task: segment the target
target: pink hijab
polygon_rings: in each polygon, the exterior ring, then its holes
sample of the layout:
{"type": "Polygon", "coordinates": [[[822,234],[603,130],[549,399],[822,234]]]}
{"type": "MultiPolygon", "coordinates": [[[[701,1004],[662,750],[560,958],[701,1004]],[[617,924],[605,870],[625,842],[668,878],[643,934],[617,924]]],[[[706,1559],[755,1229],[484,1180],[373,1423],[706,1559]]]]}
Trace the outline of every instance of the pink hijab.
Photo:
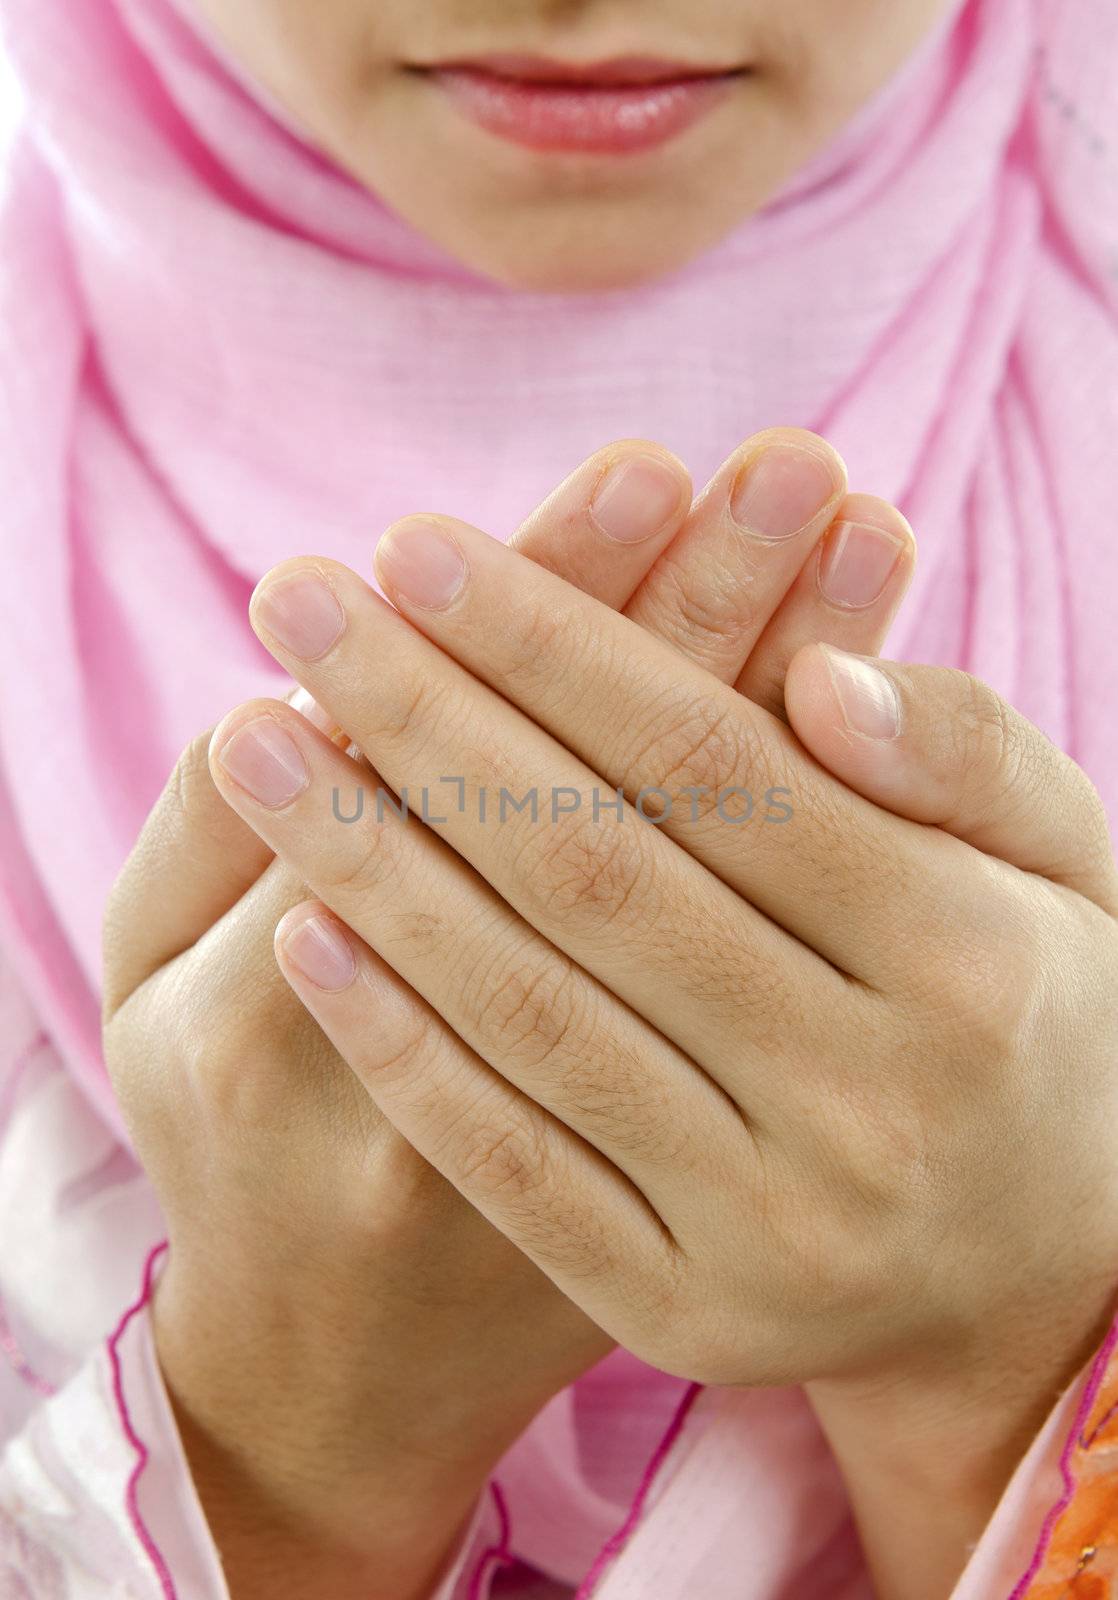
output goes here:
{"type": "Polygon", "coordinates": [[[420,509],[451,510],[503,538],[581,457],[613,437],[650,435],[681,453],[700,483],[750,431],[781,421],[820,429],[845,453],[855,484],[900,500],[921,538],[920,570],[893,641],[893,654],[959,665],[991,682],[1088,769],[1118,816],[1116,592],[1118,488],[1118,10],[1111,0],[952,0],[942,26],[900,77],[777,202],[684,270],[632,292],[568,298],[511,292],[468,273],[310,148],[190,24],[186,0],[0,0],[7,42],[30,106],[0,221],[0,486],[6,595],[0,639],[0,944],[88,1093],[119,1128],[98,1048],[99,923],[105,894],[181,746],[241,698],[290,687],[246,627],[246,597],[263,570],[295,552],[322,551],[367,572],[373,539],[391,518],[420,509]]]}

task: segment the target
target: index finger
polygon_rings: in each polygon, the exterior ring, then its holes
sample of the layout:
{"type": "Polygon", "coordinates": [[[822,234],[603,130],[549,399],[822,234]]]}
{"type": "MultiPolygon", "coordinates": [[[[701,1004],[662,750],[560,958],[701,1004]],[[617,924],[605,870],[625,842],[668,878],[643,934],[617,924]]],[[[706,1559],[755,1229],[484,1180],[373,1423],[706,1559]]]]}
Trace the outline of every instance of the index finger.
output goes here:
{"type": "Polygon", "coordinates": [[[620,440],[589,457],[537,507],[509,540],[509,547],[615,609],[622,609],[662,552],[674,541],[687,520],[691,506],[692,482],[685,465],[669,451],[649,440],[620,440]]]}

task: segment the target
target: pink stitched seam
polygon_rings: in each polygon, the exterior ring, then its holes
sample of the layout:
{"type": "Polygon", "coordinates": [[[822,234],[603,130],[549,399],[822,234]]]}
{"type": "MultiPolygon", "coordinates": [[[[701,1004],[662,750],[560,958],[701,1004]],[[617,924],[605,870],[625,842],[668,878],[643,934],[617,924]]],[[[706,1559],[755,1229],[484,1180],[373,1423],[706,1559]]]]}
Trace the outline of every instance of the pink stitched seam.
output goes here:
{"type": "Polygon", "coordinates": [[[1063,1494],[1045,1518],[1037,1546],[1029,1566],[1009,1596],[1009,1600],[1022,1600],[1042,1565],[1057,1522],[1072,1501],[1076,1486],[1071,1469],[1071,1458],[1102,1384],[1111,1357],[1118,1348],[1118,1320],[1116,1320],[1093,1363],[1086,1387],[1060,1456],[1059,1467],[1063,1481],[1063,1494]]]}
{"type": "Polygon", "coordinates": [[[589,1600],[603,1573],[629,1539],[639,1520],[656,1477],[682,1429],[687,1416],[703,1386],[694,1382],[686,1391],[665,1433],[656,1448],[644,1472],[625,1520],[605,1543],[577,1592],[574,1600],[589,1600]]]}
{"type": "Polygon", "coordinates": [[[468,1600],[482,1600],[482,1585],[489,1572],[491,1566],[509,1564],[514,1559],[511,1547],[511,1524],[506,1499],[498,1483],[494,1479],[489,1486],[498,1517],[498,1541],[484,1550],[479,1558],[472,1577],[468,1593],[468,1600]]]}
{"type": "Polygon", "coordinates": [[[1104,1414],[1088,1435],[1081,1436],[1080,1441],[1081,1447],[1085,1450],[1089,1450],[1095,1441],[1112,1419],[1118,1416],[1118,1400],[1104,1414]]]}
{"type": "Polygon", "coordinates": [[[139,1479],[149,1459],[148,1449],[134,1429],[124,1394],[122,1373],[118,1349],[119,1343],[131,1319],[149,1303],[152,1292],[155,1261],[169,1246],[165,1239],[151,1250],[145,1262],[142,1287],[138,1298],[123,1314],[116,1328],[106,1342],[112,1369],[112,1387],[123,1432],[136,1454],[136,1461],[127,1483],[125,1497],[129,1517],[136,1535],[158,1578],[165,1600],[179,1600],[171,1574],[140,1513],[137,1492],[139,1479]]]}

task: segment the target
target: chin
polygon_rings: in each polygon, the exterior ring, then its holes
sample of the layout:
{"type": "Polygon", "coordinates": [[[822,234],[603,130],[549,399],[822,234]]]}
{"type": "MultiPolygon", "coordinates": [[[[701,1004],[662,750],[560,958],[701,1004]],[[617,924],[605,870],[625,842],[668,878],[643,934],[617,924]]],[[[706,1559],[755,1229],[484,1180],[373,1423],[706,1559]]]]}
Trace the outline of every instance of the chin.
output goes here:
{"type": "Polygon", "coordinates": [[[679,229],[667,237],[659,224],[649,228],[599,229],[571,220],[571,226],[563,232],[535,229],[525,222],[502,238],[456,230],[452,236],[444,231],[439,242],[462,263],[483,276],[506,287],[527,292],[551,294],[590,294],[629,289],[656,281],[682,268],[714,240],[705,236],[691,240],[679,229]]]}
{"type": "Polygon", "coordinates": [[[511,289],[534,293],[553,294],[590,294],[625,290],[656,281],[681,263],[664,264],[652,262],[645,256],[631,262],[608,259],[582,257],[567,261],[551,259],[528,262],[513,262],[474,263],[475,268],[493,281],[511,289]]]}

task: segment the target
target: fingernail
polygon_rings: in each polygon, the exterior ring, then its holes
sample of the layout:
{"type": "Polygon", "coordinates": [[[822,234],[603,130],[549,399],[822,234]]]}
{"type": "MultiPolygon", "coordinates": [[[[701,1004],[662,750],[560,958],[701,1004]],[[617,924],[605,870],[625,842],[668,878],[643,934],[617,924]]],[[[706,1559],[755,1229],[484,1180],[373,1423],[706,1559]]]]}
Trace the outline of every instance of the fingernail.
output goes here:
{"type": "Polygon", "coordinates": [[[455,541],[440,526],[420,521],[411,521],[391,528],[382,536],[375,554],[376,571],[383,585],[410,603],[428,609],[443,609],[451,603],[462,588],[466,575],[466,561],[455,541]]]}
{"type": "Polygon", "coordinates": [[[271,717],[262,717],[239,728],[219,751],[218,759],[225,771],[260,804],[271,809],[278,809],[291,803],[309,784],[309,772],[301,752],[291,736],[271,717]]]}
{"type": "Polygon", "coordinates": [[[307,918],[282,940],[283,950],[288,960],[315,986],[327,992],[337,992],[346,988],[353,982],[357,972],[356,956],[348,939],[334,920],[320,915],[307,918]]]}
{"type": "Polygon", "coordinates": [[[772,445],[743,467],[733,487],[730,504],[733,517],[743,530],[764,539],[782,539],[792,537],[810,524],[837,493],[839,485],[833,466],[816,452],[789,445],[772,445]]]}
{"type": "Polygon", "coordinates": [[[847,609],[861,609],[871,605],[880,599],[896,566],[904,543],[894,535],[871,525],[842,521],[831,529],[824,544],[819,570],[819,584],[824,597],[832,603],[847,609]]]}
{"type": "Polygon", "coordinates": [[[265,580],[255,593],[251,606],[253,620],[259,622],[292,655],[305,660],[315,660],[326,654],[341,636],[345,628],[345,615],[337,598],[325,580],[316,572],[307,570],[272,581],[265,580]]]}
{"type": "Polygon", "coordinates": [[[865,659],[824,645],[825,656],[847,729],[851,732],[866,738],[883,741],[896,739],[901,731],[901,702],[895,686],[889,676],[865,659]]]}
{"type": "Polygon", "coordinates": [[[589,513],[596,526],[612,541],[633,544],[649,539],[662,530],[679,508],[682,494],[680,480],[662,461],[648,455],[637,455],[617,464],[605,475],[590,504],[589,513]]]}

